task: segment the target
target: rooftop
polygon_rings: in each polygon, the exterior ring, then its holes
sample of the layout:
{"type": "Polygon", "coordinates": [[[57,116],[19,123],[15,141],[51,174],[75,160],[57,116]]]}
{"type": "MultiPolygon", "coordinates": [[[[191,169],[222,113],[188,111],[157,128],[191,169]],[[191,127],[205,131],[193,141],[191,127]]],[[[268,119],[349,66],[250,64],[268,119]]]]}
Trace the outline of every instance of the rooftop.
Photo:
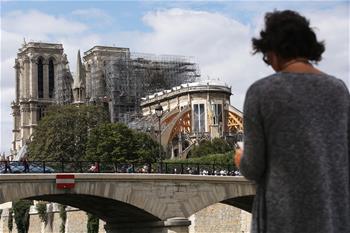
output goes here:
{"type": "Polygon", "coordinates": [[[84,52],[84,57],[88,56],[93,53],[98,51],[99,52],[117,53],[129,53],[129,48],[116,47],[108,46],[101,46],[97,45],[88,50],[89,51],[84,52]]]}
{"type": "Polygon", "coordinates": [[[146,105],[155,101],[160,101],[158,100],[166,98],[170,97],[173,97],[177,95],[190,92],[211,91],[216,91],[225,92],[231,95],[231,87],[230,87],[225,83],[221,81],[215,80],[205,80],[197,82],[183,84],[173,87],[172,89],[166,90],[149,95],[145,97],[141,98],[141,106],[146,105]]]}
{"type": "Polygon", "coordinates": [[[21,47],[19,50],[20,53],[25,51],[26,50],[30,48],[37,48],[54,49],[59,49],[63,50],[63,46],[62,44],[50,43],[34,42],[30,42],[22,45],[22,49],[21,47]]]}

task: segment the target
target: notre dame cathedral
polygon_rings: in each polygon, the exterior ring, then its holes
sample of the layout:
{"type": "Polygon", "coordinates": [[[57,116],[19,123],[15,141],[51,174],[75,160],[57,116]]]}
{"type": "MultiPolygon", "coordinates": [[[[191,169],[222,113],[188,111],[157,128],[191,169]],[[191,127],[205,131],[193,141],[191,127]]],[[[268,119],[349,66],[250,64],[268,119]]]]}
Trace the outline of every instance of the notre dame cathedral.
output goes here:
{"type": "Polygon", "coordinates": [[[187,82],[194,82],[199,76],[199,70],[197,64],[191,62],[189,58],[181,56],[157,56],[149,54],[142,54],[130,53],[129,48],[95,46],[83,54],[83,62],[78,52],[76,69],[74,76],[70,70],[69,64],[62,44],[57,44],[37,42],[30,42],[22,45],[15,60],[16,96],[11,106],[13,114],[14,122],[12,149],[12,154],[16,153],[30,138],[38,122],[45,114],[47,107],[52,104],[75,104],[90,103],[94,104],[103,103],[108,106],[112,122],[120,121],[127,122],[135,119],[140,113],[140,103],[141,97],[187,82]]]}

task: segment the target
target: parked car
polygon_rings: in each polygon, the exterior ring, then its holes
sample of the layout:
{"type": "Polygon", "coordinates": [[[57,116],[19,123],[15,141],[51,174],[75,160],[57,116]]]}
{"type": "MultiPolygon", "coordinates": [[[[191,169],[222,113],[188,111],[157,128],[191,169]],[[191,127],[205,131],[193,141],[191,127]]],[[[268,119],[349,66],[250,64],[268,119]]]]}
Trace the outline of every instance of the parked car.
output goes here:
{"type": "MultiPolygon", "coordinates": [[[[44,167],[38,164],[28,162],[29,166],[29,170],[28,173],[52,173],[56,171],[52,168],[48,166],[46,166],[44,167]]],[[[11,173],[24,173],[25,168],[24,167],[23,163],[18,161],[14,161],[10,162],[11,173]]],[[[5,166],[2,162],[0,165],[0,173],[4,173],[5,171],[5,166]]],[[[7,171],[8,173],[10,172],[8,171],[7,171]]]]}

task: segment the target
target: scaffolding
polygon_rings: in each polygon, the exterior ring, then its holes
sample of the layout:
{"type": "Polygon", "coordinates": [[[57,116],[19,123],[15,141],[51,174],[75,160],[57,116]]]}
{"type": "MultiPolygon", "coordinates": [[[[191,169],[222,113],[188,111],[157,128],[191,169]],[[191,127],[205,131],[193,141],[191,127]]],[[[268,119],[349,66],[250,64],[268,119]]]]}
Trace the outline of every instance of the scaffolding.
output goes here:
{"type": "Polygon", "coordinates": [[[60,63],[58,70],[57,74],[58,74],[56,79],[55,80],[55,100],[56,104],[67,104],[72,103],[73,98],[72,93],[73,78],[69,69],[68,62],[66,59],[61,65],[60,63]]]}
{"type": "Polygon", "coordinates": [[[95,99],[108,99],[110,104],[111,118],[112,122],[122,122],[127,123],[139,117],[141,110],[140,106],[141,98],[147,95],[177,86],[181,84],[196,81],[199,76],[199,72],[198,65],[186,57],[180,56],[158,56],[150,54],[144,54],[124,52],[120,52],[106,58],[100,66],[91,67],[91,96],[95,99]]]}

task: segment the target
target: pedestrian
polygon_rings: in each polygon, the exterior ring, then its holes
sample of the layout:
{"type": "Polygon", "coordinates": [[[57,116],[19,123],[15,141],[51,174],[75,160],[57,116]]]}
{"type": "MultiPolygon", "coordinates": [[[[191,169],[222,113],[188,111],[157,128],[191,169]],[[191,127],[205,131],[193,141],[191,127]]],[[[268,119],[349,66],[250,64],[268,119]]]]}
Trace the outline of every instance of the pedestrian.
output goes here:
{"type": "Polygon", "coordinates": [[[6,158],[5,153],[3,153],[2,158],[2,160],[4,164],[4,173],[7,173],[8,170],[11,174],[12,172],[12,170],[11,169],[9,156],[7,156],[6,158]]]}
{"type": "Polygon", "coordinates": [[[5,166],[6,162],[5,155],[3,154],[1,154],[0,159],[0,164],[4,169],[3,173],[5,170],[5,166]]]}
{"type": "Polygon", "coordinates": [[[22,163],[24,167],[23,173],[24,172],[25,173],[29,172],[29,165],[27,157],[23,157],[25,158],[22,158],[22,163]]]}
{"type": "Polygon", "coordinates": [[[127,169],[127,173],[133,173],[134,169],[133,165],[131,164],[130,164],[127,169]]]}
{"type": "Polygon", "coordinates": [[[286,10],[270,12],[265,15],[265,27],[260,33],[260,38],[252,38],[254,53],[262,53],[264,61],[274,69],[276,73],[260,80],[251,85],[247,91],[244,106],[244,149],[237,149],[236,160],[242,174],[248,179],[256,182],[257,189],[252,211],[253,215],[251,233],[259,233],[350,233],[350,179],[349,175],[350,101],[349,91],[344,82],[316,68],[314,64],[321,60],[325,47],[323,42],[319,42],[307,19],[294,11],[286,10]]]}
{"type": "Polygon", "coordinates": [[[90,166],[89,171],[96,173],[100,172],[99,171],[99,162],[96,162],[90,166]]]}

